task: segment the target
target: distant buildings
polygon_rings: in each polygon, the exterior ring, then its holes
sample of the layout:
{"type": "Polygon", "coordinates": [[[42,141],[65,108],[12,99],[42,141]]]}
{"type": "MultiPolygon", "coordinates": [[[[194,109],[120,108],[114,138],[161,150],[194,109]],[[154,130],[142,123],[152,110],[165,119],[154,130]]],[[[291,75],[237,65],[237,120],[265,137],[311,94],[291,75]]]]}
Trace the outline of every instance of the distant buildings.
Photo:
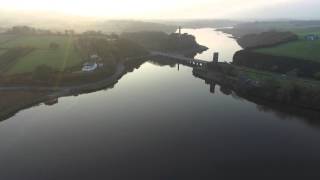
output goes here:
{"type": "Polygon", "coordinates": [[[318,40],[320,39],[318,35],[313,34],[309,34],[304,37],[305,39],[305,40],[309,41],[313,41],[318,40]]]}

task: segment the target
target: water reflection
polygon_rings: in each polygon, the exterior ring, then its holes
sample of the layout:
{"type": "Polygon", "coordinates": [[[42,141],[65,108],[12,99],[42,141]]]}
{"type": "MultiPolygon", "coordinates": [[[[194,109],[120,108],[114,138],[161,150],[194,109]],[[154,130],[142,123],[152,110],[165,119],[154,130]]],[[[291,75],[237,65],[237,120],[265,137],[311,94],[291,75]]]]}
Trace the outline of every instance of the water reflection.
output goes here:
{"type": "Polygon", "coordinates": [[[235,40],[228,35],[223,33],[224,32],[215,31],[215,29],[209,28],[205,28],[201,29],[183,29],[182,32],[185,33],[191,34],[195,36],[197,41],[199,44],[207,46],[209,48],[208,50],[198,54],[196,54],[192,57],[199,59],[208,61],[212,61],[213,56],[212,58],[214,52],[219,52],[220,56],[220,61],[223,62],[232,62],[233,57],[234,53],[242,49],[235,40]]]}
{"type": "MultiPolygon", "coordinates": [[[[179,72],[175,63],[154,60],[146,63],[141,63],[120,79],[116,85],[109,89],[86,94],[59,98],[58,103],[51,106],[41,105],[24,110],[0,124],[0,179],[24,179],[28,180],[57,179],[75,179],[79,180],[98,179],[240,179],[268,177],[268,179],[302,179],[306,176],[318,177],[320,157],[319,130],[312,127],[318,127],[316,112],[291,110],[287,111],[278,107],[264,104],[255,100],[244,99],[226,87],[194,77],[190,67],[179,66],[179,72]]],[[[34,98],[34,94],[10,94],[0,94],[0,98],[2,105],[15,102],[27,97],[34,98]]]]}
{"type": "Polygon", "coordinates": [[[252,102],[256,104],[257,104],[257,110],[261,111],[262,112],[271,113],[278,117],[280,119],[287,120],[298,119],[302,120],[308,124],[315,127],[320,128],[320,123],[319,119],[320,115],[320,112],[307,109],[292,107],[285,106],[268,102],[260,100],[255,98],[247,97],[243,97],[235,92],[233,92],[230,88],[223,86],[218,85],[217,83],[210,80],[203,79],[206,85],[207,83],[210,87],[210,93],[215,94],[217,86],[221,86],[219,92],[227,96],[231,95],[234,98],[239,100],[243,100],[244,99],[252,102]]]}
{"type": "MultiPolygon", "coordinates": [[[[223,179],[235,179],[234,175],[241,176],[258,177],[268,168],[268,173],[280,175],[285,178],[302,175],[301,169],[308,170],[309,174],[314,174],[318,172],[318,168],[320,145],[317,143],[320,137],[320,133],[298,121],[284,121],[273,113],[259,111],[256,104],[240,98],[226,88],[211,83],[207,85],[200,79],[193,77],[191,67],[180,66],[180,72],[174,67],[165,66],[161,67],[150,63],[144,63],[138,70],[124,76],[113,89],[80,95],[76,97],[64,97],[59,99],[59,103],[52,106],[42,105],[22,111],[7,121],[0,123],[0,179],[75,179],[82,180],[95,178],[104,179],[204,179],[223,179]],[[215,94],[210,93],[210,86],[215,88],[215,94]],[[297,163],[302,159],[309,164],[297,163]]],[[[294,120],[302,120],[295,116],[294,120]]]]}

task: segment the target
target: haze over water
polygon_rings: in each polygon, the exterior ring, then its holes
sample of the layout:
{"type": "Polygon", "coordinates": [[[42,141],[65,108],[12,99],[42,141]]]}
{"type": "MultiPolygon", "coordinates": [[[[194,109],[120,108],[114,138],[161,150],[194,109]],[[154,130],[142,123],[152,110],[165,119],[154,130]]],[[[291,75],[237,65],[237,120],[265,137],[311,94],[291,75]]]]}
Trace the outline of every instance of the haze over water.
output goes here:
{"type": "Polygon", "coordinates": [[[213,53],[215,52],[219,52],[219,61],[222,62],[232,62],[233,57],[234,53],[242,49],[234,39],[230,37],[231,36],[223,33],[224,32],[216,31],[211,28],[202,28],[200,29],[184,29],[183,28],[182,33],[186,33],[194,35],[196,38],[196,40],[199,44],[207,46],[209,48],[208,50],[198,54],[195,57],[195,59],[199,59],[208,61],[212,61],[213,59],[213,53]]]}
{"type": "MultiPolygon", "coordinates": [[[[59,103],[52,106],[41,105],[22,111],[12,118],[0,123],[0,179],[11,180],[22,179],[26,180],[59,179],[216,179],[234,179],[240,175],[252,178],[264,176],[270,177],[274,174],[285,179],[297,179],[304,174],[317,175],[320,159],[320,130],[316,123],[288,114],[255,104],[239,97],[234,94],[226,95],[228,91],[216,85],[215,93],[210,93],[210,85],[192,75],[192,69],[181,65],[179,70],[175,67],[165,66],[161,67],[147,62],[137,70],[124,76],[113,88],[75,97],[60,98],[59,103]]],[[[199,43],[208,46],[210,50],[196,57],[211,60],[212,52],[220,51],[222,61],[228,61],[238,48],[233,40],[211,29],[185,30],[196,35],[199,43]]]]}

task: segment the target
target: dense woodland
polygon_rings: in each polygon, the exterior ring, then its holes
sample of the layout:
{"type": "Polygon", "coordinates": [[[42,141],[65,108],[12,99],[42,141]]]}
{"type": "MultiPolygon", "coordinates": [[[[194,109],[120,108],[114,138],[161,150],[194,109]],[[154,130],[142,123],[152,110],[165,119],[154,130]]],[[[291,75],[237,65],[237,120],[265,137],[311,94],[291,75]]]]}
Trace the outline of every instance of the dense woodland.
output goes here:
{"type": "Polygon", "coordinates": [[[196,41],[195,37],[193,35],[185,34],[178,35],[177,33],[167,34],[163,32],[151,32],[143,31],[145,32],[129,33],[124,33],[120,36],[138,43],[139,44],[150,50],[167,51],[179,51],[184,50],[197,49],[202,48],[196,41]]]}
{"type": "Polygon", "coordinates": [[[237,52],[234,56],[233,64],[253,68],[259,70],[269,71],[283,74],[303,77],[310,78],[314,78],[319,79],[318,74],[320,71],[320,63],[312,61],[308,61],[294,58],[286,57],[282,57],[264,54],[258,53],[251,51],[247,50],[243,50],[237,52]]]}
{"type": "Polygon", "coordinates": [[[88,59],[90,55],[94,54],[98,54],[102,59],[105,64],[109,66],[113,66],[115,65],[120,61],[130,57],[137,57],[146,55],[148,52],[141,46],[131,41],[121,38],[114,39],[110,40],[107,38],[87,36],[81,36],[75,43],[75,45],[77,50],[81,55],[83,59],[88,59]]]}

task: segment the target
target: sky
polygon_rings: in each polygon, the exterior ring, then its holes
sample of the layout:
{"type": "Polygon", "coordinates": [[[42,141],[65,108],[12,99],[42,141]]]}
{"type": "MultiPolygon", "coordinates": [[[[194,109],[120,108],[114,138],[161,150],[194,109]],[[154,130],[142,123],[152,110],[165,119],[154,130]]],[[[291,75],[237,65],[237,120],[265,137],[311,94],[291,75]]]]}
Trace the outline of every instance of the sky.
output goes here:
{"type": "Polygon", "coordinates": [[[19,0],[0,0],[1,5],[0,10],[10,10],[22,12],[40,12],[61,13],[69,15],[75,15],[93,17],[115,18],[148,19],[183,19],[212,18],[230,18],[235,19],[244,18],[248,18],[252,19],[257,18],[292,18],[313,19],[320,18],[320,14],[317,9],[320,5],[320,0],[89,0],[27,0],[23,1],[19,0]]]}

